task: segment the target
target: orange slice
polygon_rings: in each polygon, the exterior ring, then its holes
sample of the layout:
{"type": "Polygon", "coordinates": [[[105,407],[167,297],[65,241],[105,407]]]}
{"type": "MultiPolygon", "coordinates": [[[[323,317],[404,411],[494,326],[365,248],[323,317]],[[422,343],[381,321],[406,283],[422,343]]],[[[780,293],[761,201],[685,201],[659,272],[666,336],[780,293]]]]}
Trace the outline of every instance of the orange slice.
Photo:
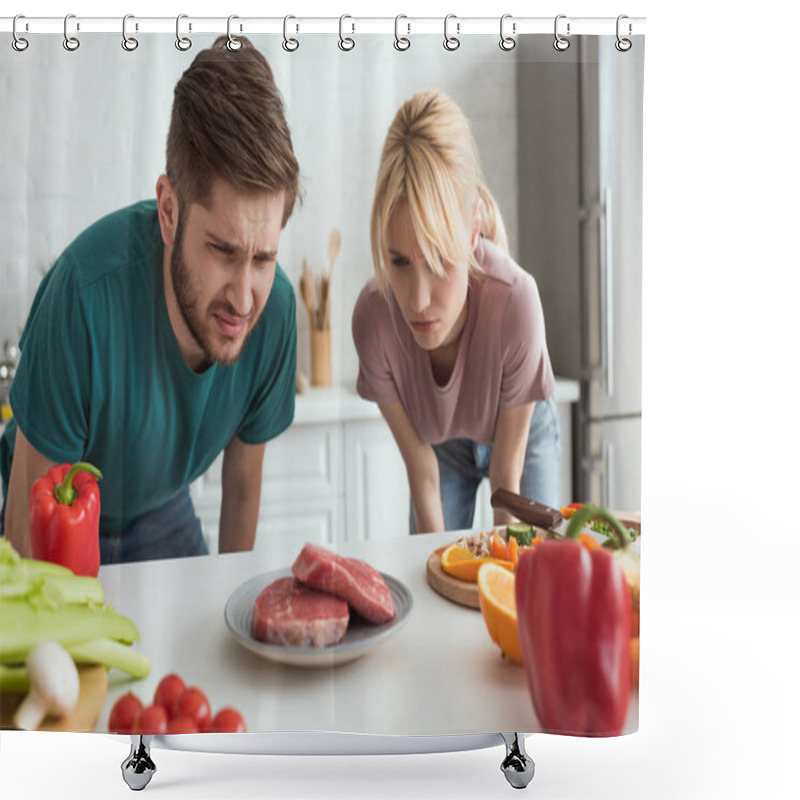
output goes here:
{"type": "Polygon", "coordinates": [[[601,549],[601,546],[594,537],[587,533],[582,532],[578,534],[578,539],[579,543],[587,549],[591,551],[601,549]]]}
{"type": "Polygon", "coordinates": [[[509,548],[507,542],[500,537],[498,533],[494,533],[492,539],[491,554],[494,559],[510,561],[512,560],[509,556],[509,548]]]}
{"type": "Polygon", "coordinates": [[[480,567],[477,580],[480,608],[490,637],[498,645],[505,656],[520,666],[523,662],[518,630],[515,596],[515,577],[513,573],[498,565],[489,563],[480,567]]]}
{"type": "Polygon", "coordinates": [[[479,569],[483,564],[494,564],[508,570],[513,570],[513,566],[510,562],[484,557],[475,556],[472,552],[454,543],[443,551],[441,561],[443,570],[448,574],[463,581],[476,583],[479,569]]]}
{"type": "Polygon", "coordinates": [[[507,559],[511,562],[515,570],[517,565],[519,550],[519,545],[517,539],[511,536],[508,542],[508,552],[509,558],[507,559]]]}

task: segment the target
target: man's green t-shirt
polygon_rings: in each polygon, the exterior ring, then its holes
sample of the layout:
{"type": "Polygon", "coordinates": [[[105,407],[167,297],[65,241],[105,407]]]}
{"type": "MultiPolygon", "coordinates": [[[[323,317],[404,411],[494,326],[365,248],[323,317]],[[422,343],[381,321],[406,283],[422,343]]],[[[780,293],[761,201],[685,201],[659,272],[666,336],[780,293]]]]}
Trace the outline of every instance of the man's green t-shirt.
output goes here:
{"type": "Polygon", "coordinates": [[[296,308],[293,288],[279,266],[263,314],[235,365],[214,365],[199,375],[186,367],[168,317],[163,281],[163,248],[155,201],[145,201],[108,215],[87,229],[67,248],[43,280],[37,292],[21,340],[21,357],[9,397],[14,417],[4,433],[2,444],[2,478],[6,495],[17,424],[36,451],[58,463],[86,460],[101,469],[101,531],[117,535],[143,514],[163,505],[206,470],[235,434],[246,444],[264,443],[286,429],[293,421],[296,366],[296,308]]]}

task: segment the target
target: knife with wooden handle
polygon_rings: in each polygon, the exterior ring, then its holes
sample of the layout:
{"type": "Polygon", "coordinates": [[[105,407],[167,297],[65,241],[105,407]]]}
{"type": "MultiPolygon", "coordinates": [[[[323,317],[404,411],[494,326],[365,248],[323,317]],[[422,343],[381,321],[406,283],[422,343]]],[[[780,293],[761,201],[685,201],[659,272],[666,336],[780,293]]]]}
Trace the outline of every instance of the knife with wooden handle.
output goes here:
{"type": "Polygon", "coordinates": [[[505,489],[499,488],[492,493],[490,502],[493,508],[508,511],[520,520],[546,530],[562,537],[566,531],[568,523],[558,510],[505,489]]]}

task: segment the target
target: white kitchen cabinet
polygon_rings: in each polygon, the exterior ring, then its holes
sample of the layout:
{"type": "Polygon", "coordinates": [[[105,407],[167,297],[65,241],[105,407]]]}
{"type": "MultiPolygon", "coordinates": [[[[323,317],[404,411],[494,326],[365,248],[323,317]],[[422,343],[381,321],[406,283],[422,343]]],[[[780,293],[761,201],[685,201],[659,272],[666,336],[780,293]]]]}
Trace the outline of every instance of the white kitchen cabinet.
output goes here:
{"type": "MultiPolygon", "coordinates": [[[[269,546],[269,540],[275,536],[295,538],[299,546],[308,541],[329,545],[342,536],[344,513],[344,477],[342,467],[342,425],[337,422],[295,424],[282,435],[267,443],[263,465],[261,501],[255,549],[269,546]]],[[[217,551],[222,487],[222,455],[205,474],[191,486],[193,501],[211,552],[217,551]]]]}
{"type": "MultiPolygon", "coordinates": [[[[390,430],[382,419],[348,423],[345,427],[344,446],[348,540],[374,539],[400,535],[408,532],[410,498],[405,467],[390,430]]],[[[563,390],[557,404],[561,435],[560,445],[561,453],[560,504],[565,505],[574,500],[572,482],[572,421],[573,395],[563,390]]],[[[472,528],[487,529],[493,527],[493,514],[490,502],[491,491],[488,479],[484,479],[479,486],[472,528]]]]}
{"type": "Polygon", "coordinates": [[[266,513],[262,512],[258,523],[255,550],[269,549],[271,543],[277,538],[296,540],[294,550],[299,551],[303,544],[310,542],[324,546],[333,544],[337,537],[337,532],[344,528],[344,507],[339,499],[333,502],[323,499],[312,499],[299,507],[279,506],[271,509],[266,513]]]}
{"type": "MultiPolygon", "coordinates": [[[[306,542],[325,544],[402,536],[408,533],[409,493],[404,463],[391,433],[376,405],[360,399],[351,388],[336,387],[312,390],[296,398],[295,420],[288,430],[265,446],[261,504],[255,548],[267,548],[275,537],[294,539],[297,551],[306,542]]],[[[211,551],[217,552],[221,492],[221,456],[203,476],[191,486],[192,497],[211,551]]],[[[572,460],[571,409],[578,399],[577,382],[556,380],[556,398],[561,426],[562,473],[561,490],[563,504],[572,500],[572,460]]],[[[488,529],[492,524],[488,480],[479,489],[474,526],[488,529]]]]}
{"type": "Polygon", "coordinates": [[[405,466],[390,430],[384,420],[379,419],[348,422],[344,426],[344,470],[346,486],[345,499],[348,540],[380,539],[407,534],[409,529],[409,510],[410,496],[405,466]]]}

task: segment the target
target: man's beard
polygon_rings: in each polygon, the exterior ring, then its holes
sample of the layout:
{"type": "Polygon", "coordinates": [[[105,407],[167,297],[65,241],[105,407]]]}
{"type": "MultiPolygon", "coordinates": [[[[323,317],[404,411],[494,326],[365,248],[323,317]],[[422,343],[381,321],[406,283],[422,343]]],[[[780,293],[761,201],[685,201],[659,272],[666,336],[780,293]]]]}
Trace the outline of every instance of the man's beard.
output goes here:
{"type": "Polygon", "coordinates": [[[204,314],[187,265],[183,258],[182,245],[183,232],[180,218],[176,232],[176,237],[171,256],[171,278],[179,310],[190,333],[203,352],[206,363],[201,366],[201,371],[214,363],[229,367],[236,362],[241,355],[255,326],[251,325],[239,350],[230,356],[215,352],[212,333],[210,329],[212,323],[207,319],[215,309],[231,317],[240,318],[238,312],[226,302],[216,301],[207,309],[208,314],[204,314]]]}

